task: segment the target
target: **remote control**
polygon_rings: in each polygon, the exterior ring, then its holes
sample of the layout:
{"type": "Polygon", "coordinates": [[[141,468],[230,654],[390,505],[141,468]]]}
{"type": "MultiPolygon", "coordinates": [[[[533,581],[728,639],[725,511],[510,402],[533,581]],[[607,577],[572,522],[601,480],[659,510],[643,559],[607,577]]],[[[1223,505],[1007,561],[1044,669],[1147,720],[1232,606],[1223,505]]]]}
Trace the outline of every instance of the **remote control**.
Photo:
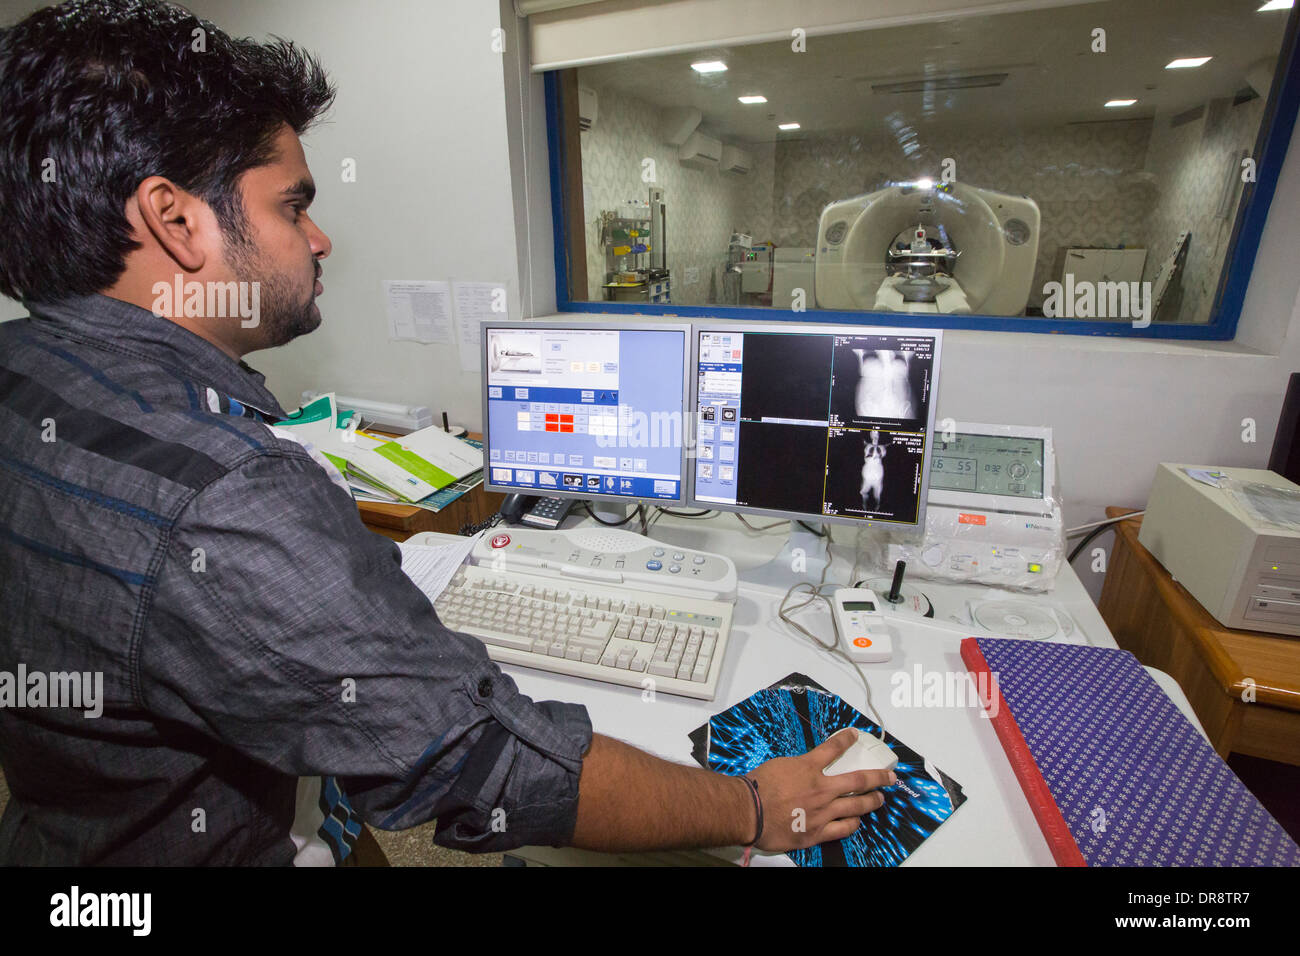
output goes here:
{"type": "Polygon", "coordinates": [[[863,663],[875,663],[887,661],[892,657],[892,639],[890,629],[884,618],[880,601],[874,592],[865,588],[840,588],[834,592],[831,603],[833,612],[845,651],[852,660],[863,663]]]}

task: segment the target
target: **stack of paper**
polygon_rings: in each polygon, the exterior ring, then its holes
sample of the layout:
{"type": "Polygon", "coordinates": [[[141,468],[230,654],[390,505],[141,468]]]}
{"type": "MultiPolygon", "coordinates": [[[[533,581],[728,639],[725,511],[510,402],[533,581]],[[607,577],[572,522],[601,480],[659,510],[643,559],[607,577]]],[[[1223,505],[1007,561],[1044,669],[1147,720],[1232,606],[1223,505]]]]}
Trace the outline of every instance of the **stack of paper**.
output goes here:
{"type": "Polygon", "coordinates": [[[334,393],[326,393],[303,407],[275,426],[292,430],[302,439],[309,441],[344,473],[352,485],[375,497],[395,501],[418,502],[482,467],[482,454],[479,449],[436,428],[427,428],[395,440],[379,439],[356,431],[350,421],[352,412],[338,413],[334,393]]]}

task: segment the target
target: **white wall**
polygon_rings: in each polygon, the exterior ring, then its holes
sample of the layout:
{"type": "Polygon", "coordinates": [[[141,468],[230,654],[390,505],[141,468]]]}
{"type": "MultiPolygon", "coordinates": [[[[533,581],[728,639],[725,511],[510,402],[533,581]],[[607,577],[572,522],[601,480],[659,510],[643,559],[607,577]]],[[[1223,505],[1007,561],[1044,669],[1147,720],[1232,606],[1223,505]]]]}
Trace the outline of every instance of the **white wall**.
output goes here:
{"type": "MultiPolygon", "coordinates": [[[[491,49],[491,30],[502,24],[496,3],[371,0],[364,4],[307,0],[190,0],[188,7],[233,35],[284,36],[319,55],[340,90],[329,120],[303,139],[308,161],[319,189],[312,215],[333,241],[333,254],[324,263],[321,329],[284,348],[250,355],[248,362],[268,375],[268,384],[286,408],[296,407],[303,388],[331,388],[341,393],[428,405],[474,427],[481,417],[477,372],[461,373],[456,347],[389,342],[381,286],[382,279],[462,279],[518,282],[518,251],[507,139],[503,57],[491,49]],[[341,162],[356,159],[357,182],[341,182],[341,162]]],[[[0,22],[8,23],[41,4],[0,0],[0,22]]],[[[554,290],[548,238],[538,253],[546,267],[535,285],[554,290]]],[[[0,319],[26,314],[19,304],[5,301],[0,319]]],[[[533,229],[549,238],[549,210],[533,229]]],[[[554,297],[543,292],[541,308],[553,308],[554,297]]],[[[525,78],[525,92],[535,90],[531,78],[525,78]]],[[[508,55],[517,48],[507,36],[508,55]]]]}

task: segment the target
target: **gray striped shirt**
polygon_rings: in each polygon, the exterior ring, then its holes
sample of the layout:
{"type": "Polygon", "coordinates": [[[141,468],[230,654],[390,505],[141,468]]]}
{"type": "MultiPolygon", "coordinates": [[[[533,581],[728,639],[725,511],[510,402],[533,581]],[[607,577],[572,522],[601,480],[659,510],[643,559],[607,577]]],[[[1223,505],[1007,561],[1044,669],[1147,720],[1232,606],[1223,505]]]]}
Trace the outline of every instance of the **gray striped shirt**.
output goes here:
{"type": "MultiPolygon", "coordinates": [[[[102,295],[28,305],[33,317],[0,325],[0,672],[29,674],[26,697],[0,694],[0,761],[13,795],[0,824],[0,864],[289,863],[297,778],[334,776],[358,817],[382,829],[402,829],[437,818],[437,843],[474,851],[566,842],[573,835],[582,758],[591,741],[591,723],[580,705],[530,701],[487,657],[479,642],[442,626],[425,596],[402,574],[397,546],[363,527],[353,502],[297,444],[274,436],[266,423],[284,415],[261,375],[185,329],[142,309],[102,295]],[[30,674],[102,674],[102,715],[89,717],[82,707],[35,705],[30,674]]],[[[338,810],[345,843],[357,825],[338,810]]]]}

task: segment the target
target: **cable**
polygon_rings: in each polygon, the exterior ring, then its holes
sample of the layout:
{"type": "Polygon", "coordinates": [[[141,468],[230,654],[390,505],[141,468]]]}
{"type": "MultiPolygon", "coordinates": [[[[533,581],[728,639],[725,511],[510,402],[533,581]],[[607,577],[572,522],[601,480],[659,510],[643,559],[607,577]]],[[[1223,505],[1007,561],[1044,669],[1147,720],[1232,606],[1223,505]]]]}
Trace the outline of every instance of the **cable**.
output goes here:
{"type": "Polygon", "coordinates": [[[734,512],[735,517],[748,529],[755,532],[764,532],[788,523],[785,521],[779,521],[767,526],[756,527],[748,523],[740,513],[734,512]]]}
{"type": "Polygon", "coordinates": [[[1088,529],[1138,517],[1144,514],[1145,510],[1140,510],[1116,517],[1108,518],[1103,520],[1066,529],[1065,534],[1068,537],[1079,533],[1088,529]]]}
{"type": "MultiPolygon", "coordinates": [[[[825,583],[833,558],[831,551],[832,538],[831,526],[825,528],[826,549],[826,562],[816,586],[806,581],[797,583],[788,590],[779,605],[777,614],[780,620],[797,631],[818,648],[839,658],[846,663],[863,684],[867,711],[875,720],[883,735],[884,723],[874,706],[870,685],[860,667],[840,649],[841,636],[832,606],[831,618],[834,637],[832,645],[825,644],[811,632],[792,619],[791,615],[808,606],[820,598],[831,605],[831,600],[823,591],[829,586],[825,583]],[[805,589],[808,596],[803,602],[792,607],[787,606],[794,593],[805,589]]],[[[840,585],[830,585],[837,589],[840,585]]]]}
{"type": "Polygon", "coordinates": [[[1111,529],[1114,524],[1124,520],[1142,515],[1144,511],[1139,511],[1089,525],[1082,526],[1082,528],[1092,527],[1092,529],[1075,547],[1070,553],[1066,562],[1071,564],[1087,545],[1100,534],[1111,529]]]}
{"type": "Polygon", "coordinates": [[[797,523],[806,530],[818,537],[825,537],[825,533],[812,527],[802,520],[797,520],[797,523]]]}
{"type": "Polygon", "coordinates": [[[638,506],[636,510],[620,521],[607,521],[598,517],[591,508],[589,502],[583,501],[582,506],[589,516],[598,523],[605,526],[616,527],[621,526],[626,524],[634,518],[643,515],[644,510],[644,506],[638,506]]]}
{"type": "Polygon", "coordinates": [[[655,511],[659,513],[666,514],[673,516],[687,518],[700,518],[717,514],[716,510],[704,510],[693,512],[684,512],[656,506],[655,511]]]}

